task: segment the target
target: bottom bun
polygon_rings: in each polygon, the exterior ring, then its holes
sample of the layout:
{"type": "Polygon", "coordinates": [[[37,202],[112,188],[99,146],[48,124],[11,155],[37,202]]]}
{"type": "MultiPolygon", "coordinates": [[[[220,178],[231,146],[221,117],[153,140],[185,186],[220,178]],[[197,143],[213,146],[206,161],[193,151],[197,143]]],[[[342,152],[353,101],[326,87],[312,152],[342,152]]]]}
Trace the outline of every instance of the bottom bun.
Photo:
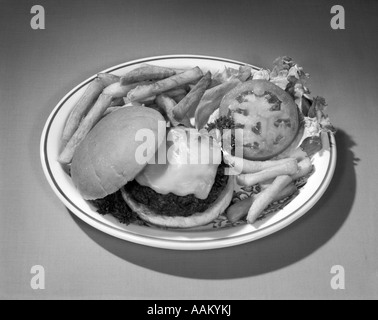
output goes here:
{"type": "Polygon", "coordinates": [[[234,176],[229,176],[227,185],[219,195],[216,201],[204,212],[198,212],[186,217],[180,216],[169,216],[161,215],[155,212],[148,207],[134,200],[130,194],[123,187],[121,190],[123,198],[129,206],[139,217],[145,221],[158,226],[176,228],[188,228],[206,225],[214,220],[227,209],[232,200],[234,188],[234,176]]]}

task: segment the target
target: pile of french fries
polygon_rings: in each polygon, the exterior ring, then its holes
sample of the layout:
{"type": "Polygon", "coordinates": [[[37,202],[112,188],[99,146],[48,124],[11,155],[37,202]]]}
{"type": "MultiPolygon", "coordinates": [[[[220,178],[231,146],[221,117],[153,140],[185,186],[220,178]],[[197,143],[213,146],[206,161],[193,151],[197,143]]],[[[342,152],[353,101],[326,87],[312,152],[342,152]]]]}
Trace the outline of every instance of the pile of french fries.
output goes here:
{"type": "MultiPolygon", "coordinates": [[[[219,106],[224,95],[239,84],[253,78],[254,70],[248,66],[242,66],[231,75],[227,67],[223,72],[212,75],[209,71],[205,73],[198,67],[187,69],[178,69],[144,64],[122,76],[118,76],[106,73],[101,73],[91,82],[75,105],[66,122],[62,135],[62,143],[63,149],[59,156],[58,161],[63,164],[70,164],[77,147],[101,118],[114,111],[129,105],[151,107],[161,112],[166,119],[168,126],[174,126],[183,125],[187,127],[195,126],[198,130],[205,127],[210,117],[219,106]],[[194,117],[194,123],[190,122],[194,117]]],[[[229,207],[226,213],[229,220],[235,222],[247,216],[247,221],[252,224],[270,203],[286,197],[296,192],[294,181],[310,173],[312,169],[311,160],[300,152],[296,152],[293,156],[284,159],[267,161],[250,161],[225,154],[225,162],[242,174],[237,175],[237,183],[242,186],[252,186],[256,184],[263,186],[263,190],[258,194],[234,204],[229,207]]]]}
{"type": "Polygon", "coordinates": [[[142,64],[141,66],[121,76],[101,72],[89,85],[74,107],[65,125],[62,136],[62,143],[63,149],[59,156],[58,161],[63,164],[71,163],[76,148],[100,119],[110,113],[120,108],[130,105],[151,107],[160,111],[165,117],[170,126],[182,125],[192,127],[189,115],[195,115],[195,121],[197,129],[204,127],[212,112],[217,109],[224,94],[241,82],[250,77],[252,69],[246,65],[239,68],[232,81],[221,76],[213,77],[209,71],[205,75],[199,67],[188,69],[178,69],[146,64],[142,64]]]}
{"type": "Polygon", "coordinates": [[[240,173],[236,178],[237,182],[240,186],[249,187],[259,184],[262,188],[261,192],[243,200],[236,202],[227,209],[227,217],[230,222],[236,222],[247,216],[247,222],[253,224],[269,205],[274,202],[288,197],[297,192],[295,181],[310,174],[313,170],[313,166],[310,159],[305,153],[299,149],[291,155],[295,156],[277,160],[257,161],[252,161],[227,155],[225,157],[225,161],[235,170],[240,173]]]}
{"type": "Polygon", "coordinates": [[[153,107],[162,108],[174,125],[181,123],[189,125],[188,119],[182,116],[180,121],[176,121],[173,117],[172,112],[177,103],[188,96],[185,85],[198,81],[203,75],[201,69],[197,67],[189,70],[182,70],[150,65],[144,65],[131,71],[121,77],[106,73],[100,73],[89,85],[74,107],[67,120],[62,135],[62,140],[63,150],[59,156],[58,161],[63,164],[69,164],[72,160],[75,151],[77,147],[99,120],[104,116],[128,103],[153,107]]]}

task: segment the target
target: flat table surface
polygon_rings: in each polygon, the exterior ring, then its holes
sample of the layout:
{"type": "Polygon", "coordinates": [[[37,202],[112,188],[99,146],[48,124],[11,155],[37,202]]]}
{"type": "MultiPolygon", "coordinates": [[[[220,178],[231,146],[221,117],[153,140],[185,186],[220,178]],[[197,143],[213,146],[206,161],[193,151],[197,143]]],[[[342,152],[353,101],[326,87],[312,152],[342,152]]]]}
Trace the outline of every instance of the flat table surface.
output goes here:
{"type": "Polygon", "coordinates": [[[0,0],[0,104],[0,166],[0,298],[7,299],[284,299],[369,299],[378,297],[378,217],[377,213],[378,169],[377,163],[378,119],[378,69],[377,65],[378,45],[376,40],[378,1],[338,1],[345,8],[345,30],[334,30],[330,26],[332,1],[197,1],[94,0],[66,1],[36,1],[45,8],[45,30],[33,30],[30,25],[32,1],[0,0]],[[334,178],[321,200],[304,216],[288,227],[266,238],[239,246],[216,250],[187,252],[152,248],[116,239],[91,227],[70,213],[55,195],[44,176],[40,162],[39,145],[43,126],[54,107],[67,92],[85,79],[106,68],[135,59],[166,54],[200,54],[233,59],[268,68],[277,56],[289,55],[311,75],[309,86],[312,94],[324,96],[330,106],[327,111],[338,130],[336,137],[338,157],[334,178]],[[45,271],[45,290],[31,289],[32,268],[35,264],[43,266],[45,271]],[[345,273],[345,290],[335,290],[331,286],[333,266],[343,266],[345,273]]]}

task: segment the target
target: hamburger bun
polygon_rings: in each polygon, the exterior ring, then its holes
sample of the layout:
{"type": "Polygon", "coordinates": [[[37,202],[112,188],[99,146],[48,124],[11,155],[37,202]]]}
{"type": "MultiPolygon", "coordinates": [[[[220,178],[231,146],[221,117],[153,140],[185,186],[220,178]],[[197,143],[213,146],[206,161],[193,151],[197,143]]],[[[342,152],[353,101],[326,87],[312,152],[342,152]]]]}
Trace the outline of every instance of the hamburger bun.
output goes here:
{"type": "Polygon", "coordinates": [[[89,133],[76,149],[73,158],[71,166],[71,176],[74,184],[85,200],[92,200],[102,198],[117,191],[129,181],[133,180],[136,175],[143,169],[149,160],[153,158],[158,147],[165,141],[166,129],[164,117],[157,111],[153,109],[144,107],[134,107],[130,106],[115,111],[102,118],[89,133]],[[136,150],[144,142],[136,141],[136,133],[141,129],[149,129],[154,133],[155,143],[146,145],[147,149],[145,163],[138,163],[135,158],[136,150]],[[163,123],[159,125],[159,120],[163,123]]]}
{"type": "Polygon", "coordinates": [[[290,95],[272,82],[265,80],[250,80],[237,86],[226,94],[222,100],[220,107],[220,116],[231,116],[235,123],[235,128],[242,130],[236,130],[235,137],[235,143],[243,146],[243,157],[250,160],[267,160],[279,154],[292,144],[298,133],[299,127],[299,121],[298,108],[290,95]]]}
{"type": "Polygon", "coordinates": [[[130,208],[142,219],[147,222],[157,226],[175,228],[190,228],[205,225],[215,220],[221,214],[225,211],[231,202],[233,196],[235,176],[229,176],[227,184],[218,197],[206,211],[202,212],[196,212],[189,216],[170,216],[162,215],[143,204],[137,202],[133,198],[123,187],[121,190],[122,196],[130,208]]]}

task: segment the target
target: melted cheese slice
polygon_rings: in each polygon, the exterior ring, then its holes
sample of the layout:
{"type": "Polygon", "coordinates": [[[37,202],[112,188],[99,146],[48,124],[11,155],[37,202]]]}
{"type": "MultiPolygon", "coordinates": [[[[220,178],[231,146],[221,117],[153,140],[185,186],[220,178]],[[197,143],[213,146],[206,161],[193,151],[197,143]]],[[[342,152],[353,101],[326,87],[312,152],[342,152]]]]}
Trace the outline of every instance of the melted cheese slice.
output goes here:
{"type": "Polygon", "coordinates": [[[174,128],[169,131],[167,138],[167,144],[160,147],[155,157],[156,163],[147,165],[144,169],[135,179],[141,185],[150,187],[155,191],[161,194],[165,194],[172,193],[181,196],[192,194],[199,199],[206,199],[214,183],[218,166],[222,161],[221,150],[218,144],[214,142],[207,133],[201,133],[194,129],[182,128],[174,128]],[[162,153],[167,156],[162,158],[162,153]]]}

